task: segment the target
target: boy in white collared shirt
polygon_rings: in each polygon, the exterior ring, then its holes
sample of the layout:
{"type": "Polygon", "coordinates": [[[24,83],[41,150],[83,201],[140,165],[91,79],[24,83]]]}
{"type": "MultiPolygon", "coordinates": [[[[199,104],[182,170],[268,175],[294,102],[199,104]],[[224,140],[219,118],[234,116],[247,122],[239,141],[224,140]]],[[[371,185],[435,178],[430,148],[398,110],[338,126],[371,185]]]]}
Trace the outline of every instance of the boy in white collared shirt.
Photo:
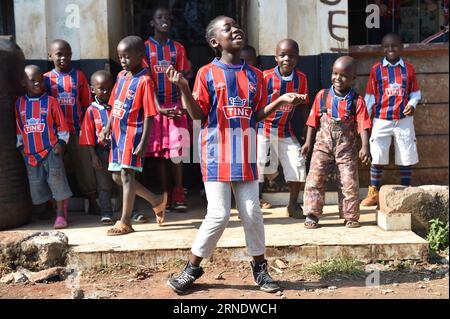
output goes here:
{"type": "Polygon", "coordinates": [[[401,185],[411,186],[411,166],[419,162],[413,116],[416,108],[421,98],[421,93],[417,82],[416,75],[413,65],[400,58],[403,46],[400,36],[394,33],[389,33],[382,39],[382,47],[385,57],[382,61],[373,66],[367,86],[365,99],[368,111],[373,119],[373,125],[370,143],[372,162],[370,171],[371,181],[367,198],[362,201],[362,206],[373,206],[378,204],[378,194],[381,184],[381,180],[384,166],[389,164],[389,153],[392,137],[394,138],[395,154],[395,164],[400,167],[401,185]]]}

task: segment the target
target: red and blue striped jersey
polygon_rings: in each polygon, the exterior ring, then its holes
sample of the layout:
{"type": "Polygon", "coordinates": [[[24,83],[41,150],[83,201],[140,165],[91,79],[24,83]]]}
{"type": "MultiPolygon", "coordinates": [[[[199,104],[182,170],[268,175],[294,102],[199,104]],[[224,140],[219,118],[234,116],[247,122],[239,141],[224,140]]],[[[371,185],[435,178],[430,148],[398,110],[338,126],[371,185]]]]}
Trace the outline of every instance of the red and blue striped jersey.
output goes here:
{"type": "MultiPolygon", "coordinates": [[[[296,69],[292,75],[292,80],[288,81],[284,80],[277,66],[275,68],[264,72],[264,78],[267,88],[267,92],[268,96],[266,105],[269,105],[283,95],[289,93],[308,94],[308,90],[307,79],[305,74],[297,70],[296,69]]],[[[291,104],[285,104],[267,118],[263,123],[263,130],[265,137],[270,137],[271,134],[283,138],[294,136],[296,136],[292,127],[291,120],[295,110],[295,106],[291,104]]],[[[309,102],[309,98],[306,103],[300,106],[305,108],[309,102]]]]}
{"type": "Polygon", "coordinates": [[[73,69],[67,73],[60,73],[53,69],[53,70],[44,74],[45,80],[45,85],[48,93],[57,99],[66,119],[67,124],[69,127],[70,133],[79,135],[85,109],[91,104],[92,98],[88,82],[83,72],[79,70],[73,69]]]}
{"type": "Polygon", "coordinates": [[[372,114],[376,119],[391,120],[399,120],[406,117],[403,112],[409,101],[410,94],[419,91],[419,88],[414,68],[411,63],[405,62],[396,66],[383,66],[383,61],[376,64],[372,67],[366,90],[366,94],[375,96],[375,104],[372,108],[372,114]]]}
{"type": "MultiPolygon", "coordinates": [[[[352,111],[353,105],[353,99],[355,93],[353,89],[343,98],[336,96],[333,86],[329,91],[328,97],[326,102],[327,116],[334,119],[339,120],[351,118],[353,117],[357,123],[357,128],[359,133],[367,129],[371,129],[371,120],[363,97],[359,96],[356,105],[356,110],[352,111]]],[[[316,96],[309,116],[306,125],[317,129],[320,124],[320,118],[322,114],[324,94],[325,90],[321,90],[316,96]]]]}
{"type": "Polygon", "coordinates": [[[59,139],[67,143],[69,139],[69,130],[65,120],[64,115],[56,99],[45,93],[40,97],[36,98],[31,98],[24,96],[18,98],[15,105],[16,125],[17,147],[23,147],[25,155],[25,159],[30,165],[35,166],[44,159],[57,143],[59,139]]]}
{"type": "Polygon", "coordinates": [[[200,137],[201,153],[201,169],[204,182],[211,182],[252,181],[258,179],[256,160],[256,133],[257,127],[256,112],[266,105],[267,94],[262,72],[247,64],[232,66],[223,64],[216,58],[212,63],[202,67],[197,74],[193,95],[204,114],[206,119],[202,126],[200,137]]]}
{"type": "Polygon", "coordinates": [[[189,65],[185,48],[179,43],[170,39],[169,39],[165,45],[162,45],[150,36],[149,39],[145,42],[146,50],[146,59],[144,59],[143,66],[149,68],[155,85],[157,89],[157,95],[160,105],[169,105],[178,104],[180,100],[180,95],[176,86],[169,81],[166,75],[167,68],[172,65],[178,72],[189,71],[189,65]]]}
{"type": "Polygon", "coordinates": [[[127,166],[142,168],[142,158],[132,154],[143,138],[143,125],[145,118],[151,117],[157,114],[154,102],[154,86],[147,69],[144,69],[134,76],[125,71],[120,72],[110,98],[109,104],[113,106],[112,110],[111,133],[111,142],[110,163],[114,163],[127,166]]]}
{"type": "Polygon", "coordinates": [[[86,111],[82,125],[79,142],[80,145],[84,145],[95,146],[99,145],[102,146],[106,146],[110,143],[105,144],[100,142],[98,138],[100,134],[107,125],[108,119],[110,115],[111,111],[111,107],[109,105],[105,105],[101,103],[97,100],[91,104],[86,111]]]}

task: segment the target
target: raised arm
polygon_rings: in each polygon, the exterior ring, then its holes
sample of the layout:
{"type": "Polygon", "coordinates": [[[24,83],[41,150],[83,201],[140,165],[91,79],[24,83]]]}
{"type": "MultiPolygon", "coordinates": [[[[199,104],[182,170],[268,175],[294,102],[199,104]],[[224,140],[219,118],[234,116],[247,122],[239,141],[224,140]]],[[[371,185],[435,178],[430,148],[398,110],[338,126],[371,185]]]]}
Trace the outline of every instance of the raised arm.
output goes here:
{"type": "Polygon", "coordinates": [[[295,93],[288,93],[281,96],[276,100],[270,104],[256,112],[256,118],[257,122],[261,121],[268,117],[269,116],[279,108],[283,105],[288,104],[298,105],[299,104],[304,103],[307,97],[304,95],[299,94],[295,93]]]}
{"type": "Polygon", "coordinates": [[[184,108],[186,108],[190,116],[194,120],[200,120],[203,122],[207,119],[201,107],[197,103],[193,96],[191,91],[189,87],[189,83],[182,74],[173,68],[173,66],[169,66],[168,70],[167,70],[166,74],[170,82],[176,85],[180,89],[181,95],[182,104],[184,108]]]}

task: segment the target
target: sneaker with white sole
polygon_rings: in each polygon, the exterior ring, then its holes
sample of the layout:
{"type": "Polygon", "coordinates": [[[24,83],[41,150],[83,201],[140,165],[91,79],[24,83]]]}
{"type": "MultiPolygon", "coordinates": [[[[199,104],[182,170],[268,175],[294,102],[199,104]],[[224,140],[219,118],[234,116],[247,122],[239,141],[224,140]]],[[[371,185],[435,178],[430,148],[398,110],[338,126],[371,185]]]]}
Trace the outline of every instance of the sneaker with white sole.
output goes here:
{"type": "Polygon", "coordinates": [[[278,284],[274,281],[270,275],[267,270],[268,265],[267,260],[263,260],[265,261],[257,263],[251,262],[252,271],[255,283],[259,286],[262,291],[270,293],[274,293],[280,290],[280,288],[278,284]]]}
{"type": "Polygon", "coordinates": [[[189,288],[191,287],[195,280],[201,277],[204,273],[203,267],[194,267],[189,261],[180,274],[171,278],[167,281],[167,285],[179,294],[186,293],[189,288]]]}

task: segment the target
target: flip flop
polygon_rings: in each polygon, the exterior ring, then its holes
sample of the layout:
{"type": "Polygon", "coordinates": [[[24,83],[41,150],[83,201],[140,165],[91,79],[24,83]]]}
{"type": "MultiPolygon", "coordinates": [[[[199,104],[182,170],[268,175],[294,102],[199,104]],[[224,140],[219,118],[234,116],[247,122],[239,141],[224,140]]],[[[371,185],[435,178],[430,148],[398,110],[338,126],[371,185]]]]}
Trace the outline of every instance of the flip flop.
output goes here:
{"type": "Polygon", "coordinates": [[[308,229],[314,229],[318,228],[318,224],[319,218],[314,215],[311,214],[307,216],[305,221],[304,224],[305,228],[308,229]]]}
{"type": "Polygon", "coordinates": [[[361,227],[359,222],[357,221],[346,220],[344,223],[344,226],[347,228],[357,228],[361,227]]]}
{"type": "Polygon", "coordinates": [[[132,221],[138,224],[143,224],[147,222],[148,222],[147,218],[141,213],[137,210],[134,210],[131,219],[132,217],[132,221]]]}
{"type": "Polygon", "coordinates": [[[260,200],[260,205],[261,209],[268,209],[272,208],[272,204],[267,201],[263,200],[260,200]]]}
{"type": "Polygon", "coordinates": [[[57,216],[54,225],[54,229],[63,229],[68,227],[68,224],[66,220],[63,216],[57,216]]]}
{"type": "Polygon", "coordinates": [[[120,221],[117,221],[114,226],[107,231],[107,236],[119,236],[128,234],[134,232],[134,229],[130,226],[125,224],[120,221]]]}
{"type": "Polygon", "coordinates": [[[163,224],[165,216],[165,212],[168,198],[168,194],[169,193],[165,192],[163,194],[161,203],[154,207],[153,208],[154,212],[156,216],[156,220],[158,225],[160,226],[163,224]]]}

